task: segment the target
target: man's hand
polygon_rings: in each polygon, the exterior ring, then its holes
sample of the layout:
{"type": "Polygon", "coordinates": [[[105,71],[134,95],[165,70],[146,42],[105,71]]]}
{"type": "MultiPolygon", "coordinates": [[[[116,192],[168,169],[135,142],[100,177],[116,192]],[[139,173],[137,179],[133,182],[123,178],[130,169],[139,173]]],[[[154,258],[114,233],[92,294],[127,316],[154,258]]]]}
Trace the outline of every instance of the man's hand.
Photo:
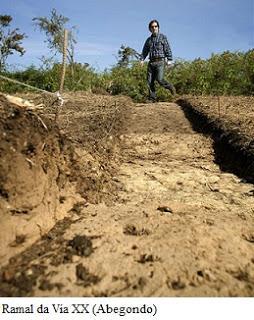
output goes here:
{"type": "Polygon", "coordinates": [[[168,68],[173,68],[174,64],[174,61],[172,60],[168,60],[166,63],[168,68]]]}
{"type": "Polygon", "coordinates": [[[141,67],[145,66],[144,65],[144,60],[141,60],[140,63],[141,67]]]}

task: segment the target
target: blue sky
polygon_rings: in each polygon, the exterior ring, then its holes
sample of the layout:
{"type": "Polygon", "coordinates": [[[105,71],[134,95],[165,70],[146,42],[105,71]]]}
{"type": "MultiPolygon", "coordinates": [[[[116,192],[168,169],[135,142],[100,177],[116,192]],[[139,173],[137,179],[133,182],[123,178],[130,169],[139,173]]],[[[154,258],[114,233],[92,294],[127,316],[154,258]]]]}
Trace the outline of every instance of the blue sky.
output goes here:
{"type": "Polygon", "coordinates": [[[137,0],[133,1],[109,0],[50,0],[37,1],[33,0],[1,0],[1,7],[0,14],[10,14],[13,18],[12,27],[17,27],[29,37],[23,42],[26,52],[22,58],[17,55],[11,56],[7,62],[19,68],[33,64],[38,65],[42,62],[38,59],[43,55],[48,55],[48,49],[44,42],[45,36],[33,27],[32,18],[43,16],[49,17],[51,11],[54,7],[58,12],[70,19],[69,26],[76,26],[78,31],[76,37],[78,42],[76,46],[76,61],[83,63],[88,63],[96,69],[101,71],[105,68],[109,68],[116,63],[117,52],[122,44],[129,46],[141,52],[145,40],[149,35],[148,27],[149,20],[156,19],[160,22],[160,31],[166,35],[170,43],[174,59],[180,58],[187,60],[192,60],[199,57],[208,59],[212,53],[220,53],[226,50],[235,51],[246,51],[254,47],[254,0],[137,0]]]}

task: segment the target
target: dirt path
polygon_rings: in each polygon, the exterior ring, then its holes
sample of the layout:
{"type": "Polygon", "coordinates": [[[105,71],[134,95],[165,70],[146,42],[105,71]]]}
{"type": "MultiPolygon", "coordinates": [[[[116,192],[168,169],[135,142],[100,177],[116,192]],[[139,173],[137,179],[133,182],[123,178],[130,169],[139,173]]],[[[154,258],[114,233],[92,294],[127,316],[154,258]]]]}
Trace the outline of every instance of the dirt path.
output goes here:
{"type": "Polygon", "coordinates": [[[158,103],[149,105],[138,104],[132,111],[131,117],[121,138],[124,144],[122,151],[122,163],[114,179],[118,186],[118,200],[110,207],[102,203],[98,205],[77,205],[73,217],[60,223],[41,241],[15,260],[4,276],[11,279],[16,265],[20,266],[15,279],[6,283],[4,289],[10,295],[57,296],[254,296],[254,234],[253,185],[246,183],[233,174],[224,172],[213,162],[214,153],[212,140],[194,131],[179,106],[173,103],[158,103]]]}

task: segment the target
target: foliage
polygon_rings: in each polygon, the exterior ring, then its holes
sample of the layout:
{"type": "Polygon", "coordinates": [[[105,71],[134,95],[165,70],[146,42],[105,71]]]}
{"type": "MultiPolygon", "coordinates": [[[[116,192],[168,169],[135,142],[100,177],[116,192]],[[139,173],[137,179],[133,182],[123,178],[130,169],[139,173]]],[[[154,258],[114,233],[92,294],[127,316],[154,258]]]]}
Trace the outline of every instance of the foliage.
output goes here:
{"type": "Polygon", "coordinates": [[[134,59],[138,59],[140,58],[140,54],[134,49],[130,47],[122,45],[121,46],[118,52],[118,61],[117,65],[120,67],[125,67],[129,66],[130,62],[134,59]]]}
{"type": "Polygon", "coordinates": [[[15,53],[16,52],[20,54],[21,56],[25,53],[25,49],[21,46],[22,42],[22,41],[25,37],[25,33],[19,33],[19,29],[17,28],[16,28],[12,30],[9,28],[13,18],[9,15],[0,15],[0,71],[4,70],[6,66],[6,61],[9,55],[11,55],[15,53]]]}
{"type": "MultiPolygon", "coordinates": [[[[179,94],[212,95],[254,95],[254,49],[244,52],[232,52],[226,51],[220,54],[214,54],[207,60],[199,58],[192,61],[177,60],[173,69],[168,71],[166,69],[165,78],[170,81],[175,85],[176,89],[179,94]]],[[[137,101],[143,101],[147,94],[146,77],[146,68],[142,68],[138,63],[132,62],[130,67],[118,65],[112,69],[112,94],[125,94],[130,96],[137,101]]],[[[163,88],[157,86],[158,99],[162,101],[170,99],[170,94],[163,88]]]]}
{"type": "MultiPolygon", "coordinates": [[[[52,9],[50,17],[37,17],[33,18],[35,26],[39,27],[40,31],[44,32],[46,35],[46,42],[48,45],[48,47],[52,52],[55,55],[59,53],[62,54],[63,50],[64,36],[64,30],[67,29],[66,25],[69,20],[69,18],[57,13],[56,9],[52,9]]],[[[72,26],[68,34],[68,42],[67,55],[67,59],[70,64],[74,63],[74,49],[76,42],[74,35],[74,31],[75,27],[72,26]]]]}
{"type": "MultiPolygon", "coordinates": [[[[75,63],[73,67],[74,67],[74,79],[72,73],[72,68],[67,64],[65,82],[64,86],[65,90],[74,91],[82,90],[87,91],[98,93],[108,94],[107,90],[109,86],[110,81],[106,75],[107,74],[98,74],[91,68],[86,64],[75,63]]],[[[46,90],[50,92],[55,92],[59,90],[60,74],[61,76],[62,64],[56,63],[49,68],[42,68],[38,69],[34,66],[31,66],[24,71],[14,72],[6,72],[2,74],[8,77],[15,79],[23,83],[42,89],[46,90]]],[[[5,81],[0,81],[0,91],[5,92],[12,93],[24,90],[24,86],[5,81]]]]}
{"type": "MultiPolygon", "coordinates": [[[[174,84],[179,94],[210,95],[254,95],[254,49],[244,52],[231,52],[227,51],[220,54],[213,54],[210,58],[206,60],[199,58],[192,61],[177,60],[173,69],[166,70],[165,74],[165,78],[174,84]]],[[[67,65],[64,89],[72,91],[83,90],[102,94],[127,95],[136,101],[141,102],[145,101],[148,93],[146,79],[146,64],[142,67],[138,61],[132,60],[126,64],[122,65],[118,63],[109,70],[105,70],[102,74],[97,72],[87,64],[75,63],[71,66],[67,65]]],[[[61,64],[55,63],[52,65],[45,65],[44,68],[37,69],[33,65],[22,72],[16,72],[8,73],[9,76],[37,87],[53,92],[59,90],[59,82],[61,71],[61,64]]],[[[157,85],[157,90],[159,101],[171,100],[171,96],[169,92],[163,88],[157,85]]],[[[3,82],[0,87],[0,91],[16,91],[21,88],[14,85],[3,82]]]]}
{"type": "Polygon", "coordinates": [[[172,73],[172,80],[175,84],[177,91],[181,94],[203,94],[226,95],[254,95],[254,49],[244,52],[232,52],[226,51],[221,54],[213,54],[209,59],[205,60],[199,58],[191,62],[180,62],[172,73]]]}

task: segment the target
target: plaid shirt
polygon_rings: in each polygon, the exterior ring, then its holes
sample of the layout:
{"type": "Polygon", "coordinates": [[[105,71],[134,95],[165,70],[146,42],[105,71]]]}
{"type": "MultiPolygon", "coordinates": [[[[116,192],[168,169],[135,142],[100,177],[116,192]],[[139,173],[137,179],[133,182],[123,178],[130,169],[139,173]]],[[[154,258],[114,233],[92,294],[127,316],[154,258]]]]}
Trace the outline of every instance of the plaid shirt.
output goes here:
{"type": "Polygon", "coordinates": [[[152,35],[148,37],[144,45],[141,56],[141,60],[145,60],[145,59],[149,53],[149,59],[151,60],[157,58],[167,58],[167,60],[172,61],[172,54],[171,49],[166,36],[161,33],[156,34],[158,35],[152,35]]]}

